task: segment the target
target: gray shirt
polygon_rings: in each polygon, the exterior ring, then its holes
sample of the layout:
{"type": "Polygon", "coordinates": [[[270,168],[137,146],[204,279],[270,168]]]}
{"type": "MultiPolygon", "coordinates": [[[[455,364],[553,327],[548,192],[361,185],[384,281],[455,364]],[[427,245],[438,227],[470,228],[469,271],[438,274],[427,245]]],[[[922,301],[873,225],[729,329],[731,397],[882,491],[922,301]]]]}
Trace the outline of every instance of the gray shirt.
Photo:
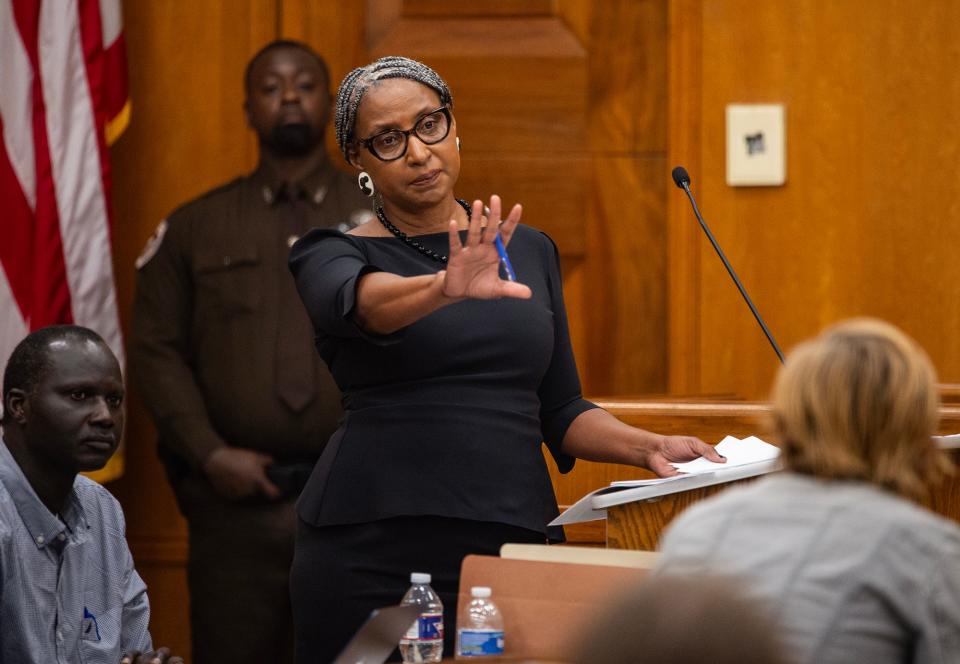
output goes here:
{"type": "Polygon", "coordinates": [[[119,503],[99,484],[78,475],[60,518],[50,512],[39,499],[6,446],[0,440],[0,662],[22,664],[117,664],[124,652],[150,650],[149,609],[145,585],[137,573],[125,539],[125,524],[119,503]]]}
{"type": "Polygon", "coordinates": [[[707,574],[738,578],[746,594],[759,600],[781,624],[787,653],[794,661],[823,664],[857,662],[876,664],[914,662],[944,664],[960,662],[960,527],[889,492],[863,482],[830,481],[784,472],[727,492],[693,507],[678,518],[663,537],[657,573],[692,575],[707,574]]]}

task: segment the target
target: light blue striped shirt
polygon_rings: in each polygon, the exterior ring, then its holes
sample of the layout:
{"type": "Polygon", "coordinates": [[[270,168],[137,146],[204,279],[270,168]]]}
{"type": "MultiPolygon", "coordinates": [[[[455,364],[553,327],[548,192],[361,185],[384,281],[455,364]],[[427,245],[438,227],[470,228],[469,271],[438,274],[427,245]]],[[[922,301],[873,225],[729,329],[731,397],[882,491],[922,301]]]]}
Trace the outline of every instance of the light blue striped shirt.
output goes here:
{"type": "Polygon", "coordinates": [[[78,475],[60,518],[50,512],[39,499],[5,445],[0,440],[0,662],[22,664],[117,664],[125,652],[150,650],[149,606],[144,582],[136,572],[125,538],[125,523],[120,505],[103,486],[78,475]]]}

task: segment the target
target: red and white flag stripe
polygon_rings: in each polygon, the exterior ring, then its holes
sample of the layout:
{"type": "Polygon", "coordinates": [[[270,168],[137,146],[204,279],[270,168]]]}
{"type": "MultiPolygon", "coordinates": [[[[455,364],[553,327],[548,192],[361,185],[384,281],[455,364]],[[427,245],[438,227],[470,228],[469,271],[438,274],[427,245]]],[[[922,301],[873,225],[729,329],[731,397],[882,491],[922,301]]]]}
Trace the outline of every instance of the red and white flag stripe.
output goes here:
{"type": "Polygon", "coordinates": [[[112,264],[108,143],[119,136],[129,119],[125,51],[119,0],[0,0],[0,199],[0,365],[4,364],[16,343],[31,330],[55,323],[76,323],[97,330],[123,362],[123,350],[112,264]]]}

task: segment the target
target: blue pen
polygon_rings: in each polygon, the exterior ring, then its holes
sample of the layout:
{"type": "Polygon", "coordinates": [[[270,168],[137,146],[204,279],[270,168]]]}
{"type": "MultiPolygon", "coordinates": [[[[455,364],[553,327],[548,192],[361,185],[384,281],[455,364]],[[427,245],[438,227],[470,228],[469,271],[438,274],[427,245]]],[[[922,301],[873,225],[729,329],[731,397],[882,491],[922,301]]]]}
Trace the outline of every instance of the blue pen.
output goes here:
{"type": "Polygon", "coordinates": [[[86,606],[84,607],[83,620],[84,623],[83,628],[84,638],[88,640],[95,640],[99,642],[101,639],[99,628],[96,616],[88,610],[86,606]]]}
{"type": "Polygon", "coordinates": [[[500,263],[503,267],[508,280],[514,282],[517,280],[509,258],[499,232],[498,232],[495,238],[494,243],[500,258],[500,263]]]}

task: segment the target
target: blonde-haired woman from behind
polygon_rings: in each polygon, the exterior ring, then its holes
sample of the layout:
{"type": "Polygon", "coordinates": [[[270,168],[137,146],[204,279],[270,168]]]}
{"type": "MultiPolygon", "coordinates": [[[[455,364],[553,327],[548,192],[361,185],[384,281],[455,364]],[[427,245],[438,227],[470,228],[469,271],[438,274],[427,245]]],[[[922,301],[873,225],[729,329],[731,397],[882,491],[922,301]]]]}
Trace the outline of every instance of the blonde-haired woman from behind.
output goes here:
{"type": "Polygon", "coordinates": [[[869,318],[841,322],[794,349],[776,378],[773,396],[773,428],[782,446],[783,471],[711,499],[687,511],[668,530],[661,543],[662,557],[656,573],[723,576],[735,581],[776,619],[789,655],[794,662],[845,663],[960,662],[960,527],[916,504],[952,471],[951,464],[932,438],[936,428],[939,402],[935,373],[925,353],[912,339],[890,324],[869,318]]]}

